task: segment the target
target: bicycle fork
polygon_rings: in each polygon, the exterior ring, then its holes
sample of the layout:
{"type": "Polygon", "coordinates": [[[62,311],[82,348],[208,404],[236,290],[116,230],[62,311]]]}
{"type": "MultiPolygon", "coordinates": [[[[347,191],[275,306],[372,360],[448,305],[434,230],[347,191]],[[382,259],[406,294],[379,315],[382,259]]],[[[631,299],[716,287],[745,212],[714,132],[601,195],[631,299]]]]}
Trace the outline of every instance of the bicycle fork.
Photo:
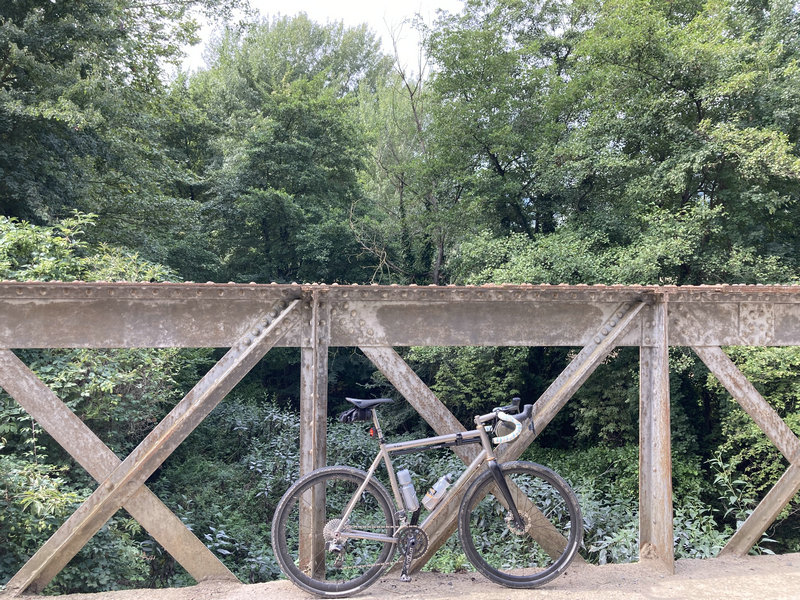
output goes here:
{"type": "Polygon", "coordinates": [[[517,531],[523,531],[525,527],[524,521],[517,507],[507,483],[503,475],[502,471],[495,458],[490,458],[487,462],[487,467],[500,491],[501,495],[513,517],[514,526],[517,531]]]}

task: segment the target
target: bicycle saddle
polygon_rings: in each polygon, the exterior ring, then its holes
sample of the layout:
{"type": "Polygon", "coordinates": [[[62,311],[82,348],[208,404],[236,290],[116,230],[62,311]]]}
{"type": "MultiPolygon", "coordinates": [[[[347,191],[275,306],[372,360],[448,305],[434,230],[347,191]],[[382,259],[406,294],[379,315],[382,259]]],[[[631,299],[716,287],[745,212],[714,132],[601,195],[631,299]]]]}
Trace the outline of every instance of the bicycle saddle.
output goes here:
{"type": "Polygon", "coordinates": [[[358,399],[347,397],[345,399],[353,404],[360,409],[369,409],[380,404],[385,403],[393,402],[395,400],[391,398],[361,399],[358,399]]]}

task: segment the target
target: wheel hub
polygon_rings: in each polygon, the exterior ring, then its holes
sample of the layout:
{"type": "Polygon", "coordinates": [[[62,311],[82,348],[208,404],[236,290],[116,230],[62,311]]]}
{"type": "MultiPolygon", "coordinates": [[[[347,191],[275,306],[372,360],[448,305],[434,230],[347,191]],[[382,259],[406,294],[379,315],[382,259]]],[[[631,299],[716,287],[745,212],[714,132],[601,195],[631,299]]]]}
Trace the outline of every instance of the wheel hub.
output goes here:
{"type": "Polygon", "coordinates": [[[520,536],[526,533],[529,526],[529,522],[527,516],[523,515],[520,515],[522,522],[521,527],[518,527],[515,521],[513,514],[509,513],[505,518],[506,523],[509,530],[515,535],[520,536]]]}

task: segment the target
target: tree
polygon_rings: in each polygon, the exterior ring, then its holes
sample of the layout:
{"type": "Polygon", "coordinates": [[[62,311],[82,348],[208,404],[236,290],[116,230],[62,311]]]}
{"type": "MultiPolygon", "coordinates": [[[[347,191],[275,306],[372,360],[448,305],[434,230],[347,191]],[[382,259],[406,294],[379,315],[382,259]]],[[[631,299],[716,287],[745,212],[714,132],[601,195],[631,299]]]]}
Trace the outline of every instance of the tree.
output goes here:
{"type": "Polygon", "coordinates": [[[302,14],[294,18],[281,18],[251,26],[242,32],[228,31],[221,41],[208,71],[198,74],[189,81],[187,89],[213,126],[212,153],[203,167],[203,175],[208,184],[201,199],[218,255],[224,257],[219,274],[236,281],[362,281],[366,277],[357,255],[360,251],[348,226],[349,209],[360,193],[357,176],[366,155],[363,140],[352,118],[353,94],[361,87],[372,88],[387,66],[373,35],[364,26],[348,30],[340,24],[317,25],[302,14]]]}
{"type": "MultiPolygon", "coordinates": [[[[786,101],[799,91],[796,71],[798,18],[789,3],[776,2],[766,11],[729,1],[666,3],[647,0],[617,0],[601,4],[537,5],[491,1],[469,3],[463,16],[439,24],[441,68],[434,81],[447,93],[451,115],[470,115],[449,129],[464,139],[482,139],[484,148],[516,149],[499,162],[473,148],[472,178],[498,177],[518,182],[512,197],[527,216],[514,227],[524,238],[494,243],[505,235],[493,222],[483,225],[490,237],[468,240],[452,255],[455,280],[525,280],[625,283],[791,282],[797,275],[797,185],[800,169],[796,121],[787,115],[786,101]],[[504,249],[522,245],[521,255],[509,256],[509,269],[494,270],[504,249]],[[503,21],[508,35],[491,34],[503,21]],[[463,272],[466,256],[473,267],[470,275],[463,272]],[[490,252],[483,259],[475,253],[479,246],[490,252]],[[485,260],[489,270],[480,275],[480,261],[485,260]],[[507,73],[497,84],[492,78],[498,73],[507,73]],[[503,86],[515,77],[521,82],[503,86]]],[[[498,183],[481,195],[483,201],[496,191],[512,189],[498,183]]]]}
{"type": "Polygon", "coordinates": [[[41,224],[54,222],[77,209],[98,215],[95,237],[145,249],[150,257],[156,257],[185,206],[164,191],[174,179],[181,178],[181,169],[166,152],[159,133],[165,119],[161,104],[165,88],[164,67],[181,59],[181,46],[196,39],[197,26],[192,12],[199,9],[211,15],[228,15],[236,0],[203,0],[152,2],[137,0],[116,0],[40,2],[26,0],[3,4],[0,20],[0,214],[26,219],[41,224]]]}
{"type": "Polygon", "coordinates": [[[612,244],[629,245],[642,229],[635,221],[648,222],[646,214],[665,209],[672,215],[700,215],[705,211],[717,211],[714,219],[708,220],[692,259],[670,271],[668,280],[680,283],[755,282],[759,272],[741,267],[752,256],[778,261],[790,270],[796,269],[797,182],[799,175],[797,124],[785,118],[785,99],[798,92],[794,65],[797,57],[798,16],[789,3],[775,2],[765,12],[749,4],[724,1],[673,3],[625,0],[604,3],[591,30],[579,44],[575,81],[585,89],[586,122],[577,135],[578,146],[599,148],[591,175],[605,183],[592,195],[608,216],[599,221],[590,216],[583,223],[594,228],[602,226],[612,244]]]}

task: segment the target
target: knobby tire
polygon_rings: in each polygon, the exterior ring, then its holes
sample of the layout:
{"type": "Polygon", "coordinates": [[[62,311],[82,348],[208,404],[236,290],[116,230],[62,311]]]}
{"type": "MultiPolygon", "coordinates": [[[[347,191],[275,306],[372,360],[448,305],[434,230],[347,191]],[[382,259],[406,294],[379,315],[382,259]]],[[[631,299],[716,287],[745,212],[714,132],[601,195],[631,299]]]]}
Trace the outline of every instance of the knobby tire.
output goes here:
{"type": "MultiPolygon", "coordinates": [[[[323,531],[326,524],[332,529],[342,514],[349,500],[366,478],[367,473],[354,468],[337,466],[318,469],[302,477],[287,490],[276,508],[272,525],[272,546],[281,569],[288,578],[301,589],[325,598],[338,598],[355,594],[371,585],[387,567],[395,549],[395,544],[381,541],[354,539],[346,540],[343,553],[335,553],[326,549],[323,531]],[[299,506],[310,507],[312,489],[314,494],[324,491],[325,516],[321,520],[312,540],[310,532],[300,532],[299,506]],[[300,541],[308,545],[301,556],[300,541]]],[[[394,508],[388,492],[379,481],[371,479],[349,519],[350,527],[392,536],[396,528],[394,508]]]]}
{"type": "Polygon", "coordinates": [[[560,575],[575,557],[582,541],[583,525],[577,498],[566,482],[552,470],[534,463],[519,461],[501,464],[500,469],[514,496],[517,507],[525,516],[523,529],[516,527],[510,512],[506,507],[491,472],[487,471],[478,477],[466,492],[459,511],[459,535],[463,549],[468,559],[478,571],[494,582],[511,588],[528,588],[540,586],[560,575]]]}

